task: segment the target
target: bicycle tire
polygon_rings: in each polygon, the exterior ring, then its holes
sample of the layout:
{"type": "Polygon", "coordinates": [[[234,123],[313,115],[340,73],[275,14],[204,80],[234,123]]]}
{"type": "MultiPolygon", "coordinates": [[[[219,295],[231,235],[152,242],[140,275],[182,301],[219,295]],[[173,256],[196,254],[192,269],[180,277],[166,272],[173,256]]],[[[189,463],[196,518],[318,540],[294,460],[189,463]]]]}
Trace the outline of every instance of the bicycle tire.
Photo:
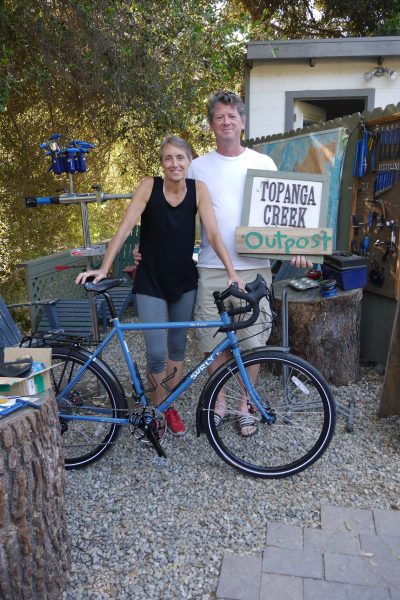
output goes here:
{"type": "Polygon", "coordinates": [[[243,386],[235,359],[226,362],[210,379],[203,390],[202,403],[203,428],[212,447],[223,460],[246,475],[263,478],[280,478],[293,475],[309,467],[321,456],[328,446],[334,432],[336,415],[335,404],[330,388],[321,374],[309,363],[288,353],[260,348],[242,354],[245,368],[251,367],[259,369],[256,385],[262,404],[271,408],[275,414],[275,422],[267,425],[257,407],[249,405],[259,431],[251,437],[242,437],[239,425],[240,412],[238,408],[239,400],[243,395],[243,386]],[[214,415],[217,398],[223,387],[226,405],[226,414],[217,427],[214,415]]]}
{"type": "Polygon", "coordinates": [[[83,349],[71,349],[67,347],[52,348],[52,363],[53,367],[50,372],[53,390],[56,396],[60,421],[62,443],[64,454],[65,469],[76,469],[84,467],[100,459],[107,451],[111,449],[120,432],[121,424],[65,419],[62,414],[82,416],[87,415],[100,415],[114,417],[123,417],[127,407],[125,396],[117,379],[108,366],[99,359],[89,365],[80,379],[69,393],[66,398],[58,398],[59,395],[79,369],[90,358],[90,353],[83,349]]]}

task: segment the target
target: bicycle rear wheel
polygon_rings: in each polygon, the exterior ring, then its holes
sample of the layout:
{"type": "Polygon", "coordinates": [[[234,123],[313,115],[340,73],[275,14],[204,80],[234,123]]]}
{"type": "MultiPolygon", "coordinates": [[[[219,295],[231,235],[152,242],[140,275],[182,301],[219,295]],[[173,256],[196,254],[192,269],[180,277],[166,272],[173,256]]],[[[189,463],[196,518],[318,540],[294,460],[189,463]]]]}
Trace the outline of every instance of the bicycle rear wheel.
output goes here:
{"type": "Polygon", "coordinates": [[[239,400],[247,396],[236,362],[232,360],[221,367],[207,383],[203,393],[202,405],[203,411],[203,426],[212,447],[223,460],[247,475],[265,478],[279,478],[293,475],[307,468],[317,460],[327,448],[334,432],[335,422],[335,404],[330,388],[320,373],[304,360],[284,352],[258,349],[243,354],[243,361],[248,373],[258,371],[255,387],[259,395],[262,404],[275,414],[275,422],[267,425],[257,407],[248,404],[258,432],[250,437],[242,437],[238,419],[244,414],[239,411],[239,400]],[[219,393],[225,398],[225,416],[217,426],[214,412],[219,393]]]}
{"type": "MultiPolygon", "coordinates": [[[[86,466],[102,457],[112,446],[120,431],[121,426],[115,423],[83,420],[78,420],[77,417],[93,416],[100,417],[123,417],[126,406],[126,400],[121,387],[115,377],[105,364],[98,360],[89,365],[79,380],[65,397],[57,399],[65,464],[66,469],[79,468],[86,466]]],[[[73,378],[81,367],[90,358],[90,353],[82,349],[78,350],[70,350],[67,346],[52,349],[52,362],[54,366],[50,372],[53,389],[57,398],[65,387],[73,378]]]]}

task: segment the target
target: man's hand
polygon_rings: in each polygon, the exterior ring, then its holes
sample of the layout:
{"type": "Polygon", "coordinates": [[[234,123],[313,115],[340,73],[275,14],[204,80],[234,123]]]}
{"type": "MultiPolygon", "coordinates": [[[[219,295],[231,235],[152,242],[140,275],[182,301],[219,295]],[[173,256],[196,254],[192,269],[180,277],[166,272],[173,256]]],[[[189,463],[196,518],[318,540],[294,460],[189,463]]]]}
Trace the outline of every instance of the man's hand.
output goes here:
{"type": "Polygon", "coordinates": [[[136,244],[132,252],[135,263],[137,266],[140,262],[142,257],[141,258],[141,254],[139,251],[139,244],[136,244]]]}
{"type": "Polygon", "coordinates": [[[291,259],[290,263],[292,266],[304,268],[307,267],[312,267],[313,263],[309,260],[307,260],[306,256],[300,255],[296,255],[291,259]]]}
{"type": "Polygon", "coordinates": [[[244,290],[246,284],[244,280],[242,280],[240,276],[236,274],[237,275],[228,278],[228,288],[231,284],[235,283],[238,285],[239,289],[244,290]]]}

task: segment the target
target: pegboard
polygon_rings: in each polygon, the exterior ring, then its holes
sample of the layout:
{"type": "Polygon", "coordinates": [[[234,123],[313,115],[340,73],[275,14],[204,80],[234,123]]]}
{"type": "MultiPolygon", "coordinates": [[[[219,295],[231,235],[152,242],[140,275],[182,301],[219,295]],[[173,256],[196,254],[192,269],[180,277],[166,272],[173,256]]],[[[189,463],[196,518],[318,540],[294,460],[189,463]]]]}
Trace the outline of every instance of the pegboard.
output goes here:
{"type": "Polygon", "coordinates": [[[350,252],[366,257],[368,273],[366,291],[400,300],[400,245],[399,241],[400,209],[400,112],[368,121],[361,120],[359,138],[355,151],[353,171],[355,182],[353,193],[352,218],[350,226],[350,252]]]}

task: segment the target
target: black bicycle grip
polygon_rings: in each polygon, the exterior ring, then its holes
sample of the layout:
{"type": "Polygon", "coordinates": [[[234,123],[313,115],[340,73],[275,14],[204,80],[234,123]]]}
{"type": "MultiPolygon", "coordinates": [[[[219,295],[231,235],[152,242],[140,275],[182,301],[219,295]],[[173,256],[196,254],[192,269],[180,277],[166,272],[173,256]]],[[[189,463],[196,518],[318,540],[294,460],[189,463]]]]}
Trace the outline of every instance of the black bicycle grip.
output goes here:
{"type": "Polygon", "coordinates": [[[269,293],[268,285],[260,274],[257,274],[256,280],[245,285],[245,291],[239,289],[236,284],[232,284],[228,289],[222,292],[221,296],[227,297],[226,293],[235,297],[246,301],[246,305],[242,307],[232,308],[228,310],[229,315],[232,316],[240,314],[243,314],[252,310],[253,314],[247,319],[243,321],[231,323],[230,325],[223,326],[218,330],[222,332],[239,330],[253,325],[257,320],[260,314],[259,303],[262,297],[267,297],[269,293]]]}

